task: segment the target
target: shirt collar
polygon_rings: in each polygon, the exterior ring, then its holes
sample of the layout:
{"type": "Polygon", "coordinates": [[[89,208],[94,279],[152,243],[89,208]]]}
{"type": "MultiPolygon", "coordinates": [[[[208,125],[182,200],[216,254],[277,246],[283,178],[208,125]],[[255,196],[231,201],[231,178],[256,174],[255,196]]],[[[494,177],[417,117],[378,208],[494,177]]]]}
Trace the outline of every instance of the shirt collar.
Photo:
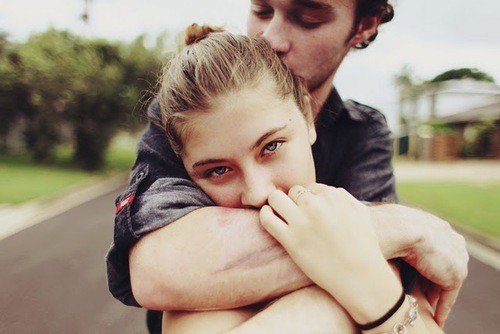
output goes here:
{"type": "Polygon", "coordinates": [[[316,127],[324,127],[326,128],[332,125],[332,123],[336,121],[342,112],[345,108],[344,104],[341,98],[336,89],[332,86],[332,90],[320,111],[318,117],[316,121],[316,127]]]}

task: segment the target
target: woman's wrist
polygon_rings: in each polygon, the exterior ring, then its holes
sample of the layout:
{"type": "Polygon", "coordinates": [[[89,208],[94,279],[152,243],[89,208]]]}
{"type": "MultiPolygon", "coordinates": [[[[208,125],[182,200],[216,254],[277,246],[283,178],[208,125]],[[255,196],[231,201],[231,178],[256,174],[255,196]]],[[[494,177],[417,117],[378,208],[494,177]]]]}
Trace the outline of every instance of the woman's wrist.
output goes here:
{"type": "Polygon", "coordinates": [[[388,310],[384,315],[377,319],[371,322],[363,324],[358,324],[358,327],[363,331],[371,330],[380,326],[383,324],[397,312],[401,307],[404,302],[406,296],[403,290],[400,297],[398,300],[391,309],[388,310]]]}
{"type": "Polygon", "coordinates": [[[413,296],[409,295],[404,295],[404,302],[395,313],[380,325],[370,329],[366,330],[361,329],[363,334],[399,334],[406,333],[409,328],[414,326],[418,321],[418,305],[417,301],[413,296]]]}
{"type": "Polygon", "coordinates": [[[382,259],[382,261],[377,261],[369,266],[370,267],[360,271],[359,275],[351,278],[351,288],[344,289],[340,295],[337,293],[332,294],[339,301],[354,320],[359,324],[366,324],[382,317],[389,310],[394,306],[401,296],[403,289],[400,281],[386,261],[382,259]]]}

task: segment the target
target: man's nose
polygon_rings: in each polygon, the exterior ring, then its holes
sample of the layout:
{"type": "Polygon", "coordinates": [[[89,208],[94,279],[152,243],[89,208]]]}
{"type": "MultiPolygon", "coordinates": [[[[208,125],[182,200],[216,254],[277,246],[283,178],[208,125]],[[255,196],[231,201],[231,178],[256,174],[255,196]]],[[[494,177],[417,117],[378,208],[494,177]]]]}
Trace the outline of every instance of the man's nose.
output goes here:
{"type": "Polygon", "coordinates": [[[277,15],[275,15],[268,23],[263,32],[262,37],[266,39],[276,53],[281,56],[287,53],[290,49],[291,45],[289,35],[290,34],[289,27],[286,26],[286,20],[277,15]]]}
{"type": "Polygon", "coordinates": [[[244,189],[241,196],[241,202],[244,207],[260,208],[267,203],[267,200],[272,191],[276,189],[271,177],[262,173],[254,173],[253,175],[249,176],[245,179],[245,184],[244,189]]]}

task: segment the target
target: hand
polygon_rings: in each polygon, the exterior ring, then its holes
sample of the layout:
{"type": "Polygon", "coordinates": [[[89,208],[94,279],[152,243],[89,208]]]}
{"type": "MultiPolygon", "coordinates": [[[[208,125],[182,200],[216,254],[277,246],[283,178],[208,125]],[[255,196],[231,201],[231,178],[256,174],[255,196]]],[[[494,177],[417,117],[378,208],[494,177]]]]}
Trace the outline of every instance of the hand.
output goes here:
{"type": "Polygon", "coordinates": [[[429,302],[434,307],[436,307],[435,317],[436,323],[443,328],[447,318],[456,300],[461,287],[468,273],[467,265],[469,258],[466,248],[465,239],[459,234],[454,231],[448,223],[432,215],[423,215],[427,218],[417,223],[422,224],[421,228],[426,228],[425,235],[408,256],[403,257],[404,260],[414,267],[419,273],[430,281],[428,286],[425,292],[429,302]]]}
{"type": "Polygon", "coordinates": [[[435,319],[439,326],[444,327],[445,322],[455,302],[461,287],[467,275],[467,264],[469,259],[464,238],[453,230],[449,224],[438,217],[416,209],[394,204],[388,204],[371,207],[381,247],[387,259],[398,257],[402,258],[411,265],[423,276],[429,281],[425,292],[430,304],[436,307],[435,319]]]}
{"type": "Polygon", "coordinates": [[[384,258],[378,244],[377,236],[372,223],[369,209],[344,190],[318,184],[308,186],[310,191],[305,193],[303,187],[297,186],[291,188],[288,195],[280,191],[273,192],[268,199],[269,206],[264,206],[260,212],[261,223],[266,230],[281,243],[295,263],[303,270],[305,274],[320,286],[332,294],[348,311],[356,320],[363,323],[373,319],[370,315],[377,312],[387,303],[389,309],[401,293],[400,284],[384,258]],[[372,289],[376,280],[386,283],[387,290],[381,300],[379,289],[372,289]],[[359,302],[366,304],[366,299],[376,301],[378,309],[359,309],[359,302]]]}

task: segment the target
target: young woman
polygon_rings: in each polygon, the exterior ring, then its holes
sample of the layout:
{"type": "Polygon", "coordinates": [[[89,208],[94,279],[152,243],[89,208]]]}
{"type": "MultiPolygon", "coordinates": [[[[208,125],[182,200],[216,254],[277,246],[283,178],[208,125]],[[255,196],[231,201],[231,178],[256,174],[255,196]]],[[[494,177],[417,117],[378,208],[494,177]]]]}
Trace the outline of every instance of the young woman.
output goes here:
{"type": "Polygon", "coordinates": [[[405,295],[397,274],[385,260],[380,250],[367,207],[343,190],[315,183],[315,171],[311,148],[316,138],[308,94],[298,79],[291,74],[264,40],[218,32],[211,28],[194,25],[187,29],[187,46],[169,65],[165,71],[159,98],[165,129],[172,147],[181,158],[190,177],[218,206],[259,209],[262,225],[283,247],[294,261],[316,285],[299,290],[268,303],[235,310],[198,312],[167,312],[164,317],[164,328],[170,333],[208,333],[212,332],[253,333],[359,333],[414,333],[441,332],[433,320],[431,309],[417,288],[412,293],[421,306],[418,313],[415,298],[405,295]]]}

